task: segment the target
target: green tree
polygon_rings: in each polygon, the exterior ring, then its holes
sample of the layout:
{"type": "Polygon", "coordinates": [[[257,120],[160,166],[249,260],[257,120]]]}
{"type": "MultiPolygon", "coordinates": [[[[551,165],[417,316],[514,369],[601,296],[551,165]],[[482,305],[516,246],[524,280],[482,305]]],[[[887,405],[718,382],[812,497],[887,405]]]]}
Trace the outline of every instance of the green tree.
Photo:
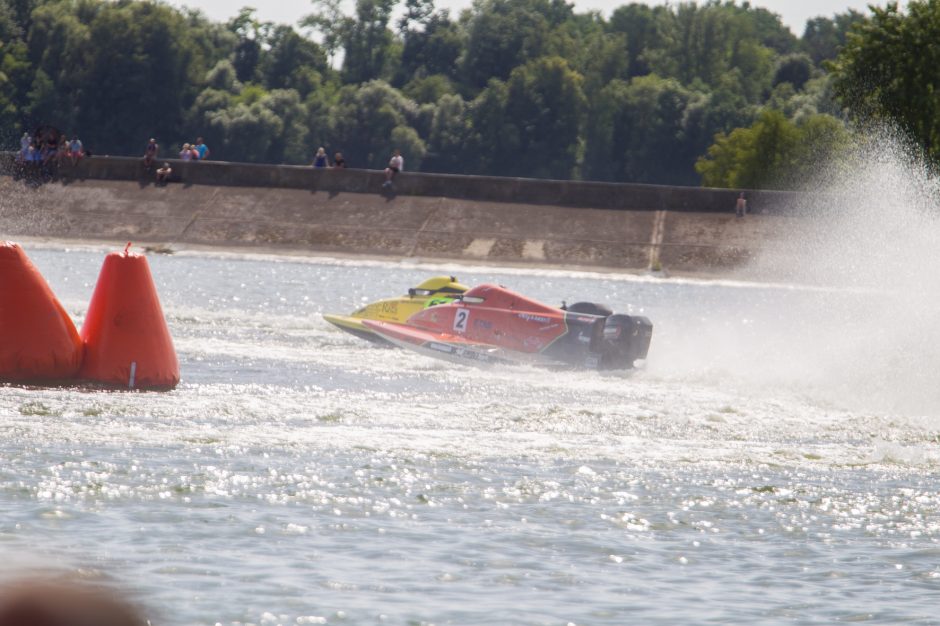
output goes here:
{"type": "Polygon", "coordinates": [[[257,9],[246,7],[240,10],[239,14],[228,23],[229,29],[238,37],[233,53],[233,64],[236,70],[238,79],[243,82],[247,82],[255,80],[262,53],[262,46],[267,34],[274,25],[269,22],[262,22],[253,17],[257,9]]]}
{"type": "Polygon", "coordinates": [[[306,112],[299,94],[294,89],[282,89],[267,91],[256,85],[245,86],[237,95],[218,89],[208,88],[201,93],[191,111],[191,117],[201,130],[199,134],[203,135],[213,147],[213,153],[217,158],[239,161],[275,163],[305,163],[312,153],[307,144],[306,112]]]}
{"type": "Polygon", "coordinates": [[[506,83],[493,78],[487,86],[470,104],[468,114],[470,121],[470,132],[463,150],[465,172],[495,175],[503,175],[520,167],[515,163],[518,159],[521,144],[520,129],[507,114],[508,89],[506,83]]]}
{"type": "Polygon", "coordinates": [[[577,169],[580,127],[587,102],[582,90],[583,78],[569,67],[565,60],[558,57],[548,57],[535,60],[514,70],[507,84],[506,115],[518,129],[519,145],[506,174],[554,178],[569,178],[577,169]]]}
{"type": "Polygon", "coordinates": [[[39,2],[29,15],[29,28],[23,50],[31,67],[26,81],[20,79],[17,98],[21,119],[29,126],[41,122],[53,124],[66,131],[80,133],[85,145],[97,152],[135,155],[151,135],[168,142],[181,134],[186,112],[201,89],[207,70],[231,52],[235,38],[223,26],[210,23],[197,14],[181,12],[161,4],[124,0],[109,3],[102,0],[82,0],[74,2],[54,1],[39,2]]]}
{"type": "Polygon", "coordinates": [[[421,104],[430,104],[438,102],[445,95],[456,93],[456,90],[450,80],[444,75],[436,74],[425,77],[416,78],[403,87],[401,91],[407,97],[421,104]]]}
{"type": "Polygon", "coordinates": [[[184,21],[179,13],[164,5],[125,1],[115,3],[101,2],[98,11],[89,25],[89,40],[95,44],[89,46],[83,59],[87,69],[75,68],[86,87],[74,94],[78,110],[74,124],[85,136],[85,142],[92,146],[104,146],[119,153],[136,154],[151,135],[166,140],[179,135],[185,111],[194,97],[199,76],[194,71],[193,50],[184,21]]]}
{"type": "Polygon", "coordinates": [[[16,11],[4,2],[0,0],[0,129],[6,129],[6,136],[0,135],[0,145],[14,142],[15,128],[22,112],[28,91],[32,86],[32,68],[27,56],[27,47],[22,38],[25,31],[20,25],[16,11]]]}
{"type": "Polygon", "coordinates": [[[300,95],[295,89],[275,89],[268,93],[261,101],[260,105],[274,114],[281,122],[280,133],[274,137],[274,140],[262,157],[264,162],[281,163],[304,163],[310,160],[313,152],[312,147],[307,145],[307,134],[304,122],[305,112],[300,95]]]}
{"type": "Polygon", "coordinates": [[[467,33],[467,40],[462,61],[462,80],[473,93],[485,86],[491,78],[506,80],[516,67],[544,54],[552,28],[572,16],[571,8],[561,0],[481,0],[474,5],[465,26],[467,33]]]}
{"type": "Polygon", "coordinates": [[[418,169],[426,147],[414,127],[419,113],[418,106],[383,81],[372,81],[362,85],[346,85],[338,93],[335,103],[329,108],[325,124],[328,129],[330,149],[342,151],[351,165],[380,169],[385,167],[393,149],[401,149],[409,169],[418,169]]]}
{"type": "Polygon", "coordinates": [[[834,60],[846,41],[848,32],[854,24],[865,21],[865,16],[861,13],[850,9],[846,13],[836,14],[834,18],[818,17],[807,21],[801,41],[800,46],[811,58],[814,64],[818,65],[827,60],[834,60]]]}
{"type": "Polygon", "coordinates": [[[831,75],[823,75],[807,82],[802,91],[796,91],[790,83],[782,83],[776,86],[765,103],[765,107],[779,110],[789,119],[799,123],[803,118],[822,113],[841,118],[845,117],[843,111],[833,100],[831,75]]]}
{"type": "Polygon", "coordinates": [[[658,28],[663,34],[660,38],[665,48],[653,54],[648,54],[650,70],[664,77],[677,78],[683,85],[692,86],[698,81],[710,88],[717,88],[732,71],[738,79],[737,87],[752,104],[758,102],[769,89],[774,71],[774,58],[780,48],[789,48],[788,41],[796,42],[776,16],[762,9],[753,9],[747,2],[739,6],[732,2],[721,3],[714,0],[700,5],[693,3],[683,3],[662,15],[658,28]]]}
{"type": "Polygon", "coordinates": [[[574,14],[561,23],[553,27],[548,39],[544,56],[557,56],[565,59],[570,67],[584,77],[584,90],[586,94],[593,94],[611,80],[625,76],[628,66],[626,43],[626,35],[618,32],[609,32],[602,16],[595,12],[574,14]]]}
{"type": "Polygon", "coordinates": [[[780,15],[761,7],[753,6],[745,0],[739,7],[730,2],[731,7],[747,22],[753,23],[754,33],[761,45],[766,47],[781,55],[786,55],[796,52],[800,43],[787,26],[782,23],[780,15]]]}
{"type": "MultiPolygon", "coordinates": [[[[20,32],[16,35],[21,37],[32,29],[32,13],[42,2],[42,0],[2,0],[0,3],[0,14],[8,15],[10,20],[20,32]]],[[[5,39],[6,35],[0,32],[0,39],[5,39]]],[[[5,19],[0,16],[0,23],[5,19]]]]}
{"type": "Polygon", "coordinates": [[[207,122],[213,137],[218,137],[220,141],[215,145],[223,159],[252,162],[264,162],[267,154],[284,131],[283,121],[272,111],[259,102],[250,104],[240,103],[228,108],[207,113],[207,122]]]}
{"type": "Polygon", "coordinates": [[[764,112],[752,127],[736,129],[728,135],[720,134],[713,146],[708,149],[707,155],[697,162],[696,168],[702,176],[703,185],[711,187],[746,188],[780,188],[786,186],[790,170],[796,166],[799,149],[800,134],[795,125],[777,111],[769,110],[764,112]]]}
{"type": "Polygon", "coordinates": [[[801,166],[797,173],[801,180],[806,180],[812,177],[819,168],[838,161],[852,154],[856,146],[853,138],[842,121],[830,115],[825,114],[807,115],[798,121],[798,125],[801,135],[799,158],[801,166]]]}
{"type": "Polygon", "coordinates": [[[576,173],[579,159],[580,128],[586,106],[586,99],[583,93],[583,78],[559,57],[545,57],[516,68],[507,82],[493,79],[471,104],[467,113],[469,128],[462,153],[463,171],[496,175],[568,178],[576,173]]]}
{"type": "Polygon", "coordinates": [[[626,40],[628,69],[624,79],[651,73],[653,65],[663,67],[662,58],[673,45],[672,39],[675,30],[674,18],[670,9],[665,6],[651,7],[645,4],[633,3],[615,8],[609,21],[609,30],[624,35],[626,40]]]}
{"type": "Polygon", "coordinates": [[[777,68],[774,75],[773,84],[774,87],[783,83],[788,83],[792,85],[794,89],[800,91],[803,87],[812,76],[813,66],[811,59],[806,54],[792,54],[780,58],[777,64],[777,68]]]}
{"type": "Polygon", "coordinates": [[[721,133],[705,155],[696,164],[696,169],[701,173],[704,185],[714,187],[739,188],[764,188],[777,189],[796,188],[834,161],[846,157],[852,146],[852,141],[842,122],[830,116],[818,115],[807,117],[799,125],[789,121],[781,112],[767,109],[751,127],[737,129],[726,135],[721,133]]]}
{"type": "Polygon", "coordinates": [[[403,84],[430,76],[437,75],[447,77],[450,82],[457,78],[457,62],[463,48],[463,39],[456,23],[450,20],[447,10],[428,15],[419,21],[413,19],[399,23],[406,28],[402,32],[403,42],[401,62],[397,75],[397,84],[403,84]]]}
{"type": "Polygon", "coordinates": [[[46,3],[36,8],[31,15],[32,27],[29,32],[28,45],[29,57],[35,70],[31,83],[25,110],[31,124],[50,123],[68,130],[75,128],[79,110],[75,107],[77,94],[82,94],[87,88],[87,72],[90,66],[86,51],[92,36],[89,25],[82,22],[68,3],[46,3]]]}
{"type": "Polygon", "coordinates": [[[405,0],[405,5],[404,14],[399,19],[397,24],[399,32],[403,35],[411,30],[413,25],[426,26],[429,20],[434,13],[434,4],[433,0],[405,0]]]}
{"type": "Polygon", "coordinates": [[[585,178],[610,181],[660,183],[694,182],[693,162],[695,155],[691,153],[684,134],[687,108],[704,96],[683,88],[675,79],[664,79],[654,75],[633,78],[630,82],[616,80],[607,85],[593,101],[585,135],[586,144],[583,170],[585,178]]]}
{"type": "Polygon", "coordinates": [[[259,69],[265,85],[270,89],[295,89],[304,97],[320,83],[321,76],[329,71],[326,54],[317,44],[301,36],[289,26],[279,25],[272,29],[264,42],[267,49],[261,59],[259,69]]]}
{"type": "Polygon", "coordinates": [[[470,136],[469,116],[466,102],[458,95],[444,95],[439,100],[435,110],[428,141],[428,153],[424,162],[424,171],[439,172],[467,172],[467,166],[464,161],[466,146],[470,136]]]}
{"type": "MultiPolygon", "coordinates": [[[[156,136],[165,147],[203,135],[218,158],[259,162],[307,162],[316,146],[345,151],[351,164],[383,168],[393,147],[404,150],[409,168],[503,175],[696,183],[695,161],[720,137],[727,143],[739,127],[753,136],[776,127],[767,120],[755,131],[756,111],[773,108],[800,132],[824,136],[840,123],[819,113],[840,116],[849,96],[859,96],[854,115],[901,119],[904,127],[930,145],[937,112],[933,74],[936,34],[931,28],[893,24],[911,19],[889,6],[878,26],[854,12],[810,21],[800,45],[773,13],[735,0],[686,1],[652,7],[639,1],[616,8],[607,20],[597,11],[576,12],[569,0],[478,0],[454,19],[430,0],[396,0],[357,0],[350,15],[343,14],[341,0],[312,0],[313,11],[298,28],[264,22],[248,7],[227,23],[212,23],[199,13],[150,0],[0,0],[0,123],[14,134],[42,121],[79,134],[98,153],[136,154],[149,136],[156,136]],[[870,30],[878,50],[864,57],[863,34],[851,35],[855,50],[839,60],[834,78],[814,63],[832,56],[851,28],[870,30]],[[332,66],[341,57],[341,72],[332,66]]],[[[913,0],[910,16],[931,17],[939,0],[913,0]]]]}
{"type": "Polygon", "coordinates": [[[911,0],[905,14],[896,3],[889,3],[885,8],[871,7],[872,15],[870,20],[856,24],[850,32],[846,43],[831,69],[834,76],[834,89],[839,99],[855,118],[870,121],[887,120],[897,124],[924,148],[934,159],[940,158],[940,49],[935,43],[940,39],[940,0],[911,0]]]}
{"type": "Polygon", "coordinates": [[[587,40],[584,44],[584,49],[586,53],[579,63],[582,74],[585,78],[585,93],[590,97],[614,79],[625,79],[630,75],[626,36],[621,33],[602,33],[587,40]]]}
{"type": "Polygon", "coordinates": [[[708,150],[719,133],[729,133],[736,128],[747,127],[753,124],[759,112],[758,107],[750,104],[737,88],[737,79],[730,74],[727,81],[708,94],[694,94],[685,110],[678,139],[682,146],[681,151],[676,155],[675,174],[671,180],[677,184],[699,184],[701,180],[695,169],[695,161],[708,150]]]}
{"type": "Polygon", "coordinates": [[[303,28],[311,28],[320,35],[322,46],[328,56],[329,66],[333,65],[334,58],[342,44],[345,31],[348,26],[349,20],[341,10],[342,0],[312,0],[315,7],[315,11],[301,19],[300,24],[303,28]]]}
{"type": "Polygon", "coordinates": [[[356,17],[348,22],[342,33],[342,41],[345,55],[343,65],[343,78],[345,83],[358,84],[385,77],[390,58],[390,52],[393,36],[388,26],[396,0],[356,0],[356,17]]]}

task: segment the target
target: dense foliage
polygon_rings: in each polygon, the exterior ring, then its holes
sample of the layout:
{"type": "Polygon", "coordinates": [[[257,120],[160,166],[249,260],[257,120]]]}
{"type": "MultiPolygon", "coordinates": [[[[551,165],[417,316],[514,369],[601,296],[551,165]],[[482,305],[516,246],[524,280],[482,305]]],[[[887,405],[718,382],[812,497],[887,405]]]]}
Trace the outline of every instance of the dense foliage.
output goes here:
{"type": "MultiPolygon", "coordinates": [[[[850,47],[861,51],[860,36],[894,19],[892,10],[876,11],[873,23],[855,12],[810,21],[802,38],[794,37],[775,14],[749,4],[714,0],[653,7],[637,3],[620,6],[606,18],[595,12],[576,13],[564,0],[478,0],[458,17],[434,8],[432,0],[356,0],[353,13],[344,15],[339,0],[313,0],[309,17],[296,27],[260,22],[249,8],[224,25],[157,2],[136,0],[0,0],[0,126],[10,147],[22,131],[46,123],[78,135],[95,153],[139,154],[149,137],[156,137],[167,156],[198,136],[205,137],[214,158],[255,162],[309,163],[318,146],[344,153],[351,167],[382,167],[395,146],[403,151],[409,170],[661,183],[780,186],[826,146],[811,143],[841,141],[845,131],[826,64],[835,58],[853,24],[862,27],[850,47]]],[[[848,93],[853,69],[868,62],[861,52],[852,52],[860,61],[840,60],[839,93],[848,93]]],[[[882,54],[909,64],[891,49],[882,54]]],[[[938,40],[930,30],[926,42],[938,40]]]]}
{"type": "Polygon", "coordinates": [[[885,9],[873,7],[871,19],[863,21],[850,34],[844,50],[832,67],[835,76],[834,87],[841,100],[847,105],[854,116],[866,122],[888,120],[907,132],[934,160],[940,159],[940,46],[940,0],[910,0],[905,13],[898,9],[897,3],[889,3],[885,9]]]}
{"type": "Polygon", "coordinates": [[[850,152],[852,145],[851,137],[841,122],[832,116],[819,114],[804,117],[796,123],[790,121],[779,111],[767,108],[752,127],[736,129],[729,134],[719,134],[705,156],[695,164],[704,185],[716,187],[748,188],[799,187],[800,181],[811,180],[819,166],[850,152]]]}

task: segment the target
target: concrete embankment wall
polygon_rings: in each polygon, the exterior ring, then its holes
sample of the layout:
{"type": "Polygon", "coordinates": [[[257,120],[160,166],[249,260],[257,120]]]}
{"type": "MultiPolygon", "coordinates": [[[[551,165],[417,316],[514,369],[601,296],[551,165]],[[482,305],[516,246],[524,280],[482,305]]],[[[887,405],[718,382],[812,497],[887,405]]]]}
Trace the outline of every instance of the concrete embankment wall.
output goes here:
{"type": "MultiPolygon", "coordinates": [[[[138,158],[96,157],[60,169],[58,182],[33,187],[5,175],[0,181],[0,235],[147,242],[166,245],[260,246],[328,253],[378,254],[398,257],[445,258],[640,270],[655,265],[682,272],[726,272],[740,266],[766,242],[783,238],[793,193],[749,192],[749,203],[760,213],[738,221],[732,212],[737,192],[697,188],[404,173],[396,181],[394,194],[382,193],[383,173],[365,170],[315,170],[309,167],[170,161],[175,171],[169,185],[158,188],[138,158]]],[[[0,160],[0,171],[13,172],[10,154],[0,160]]]]}

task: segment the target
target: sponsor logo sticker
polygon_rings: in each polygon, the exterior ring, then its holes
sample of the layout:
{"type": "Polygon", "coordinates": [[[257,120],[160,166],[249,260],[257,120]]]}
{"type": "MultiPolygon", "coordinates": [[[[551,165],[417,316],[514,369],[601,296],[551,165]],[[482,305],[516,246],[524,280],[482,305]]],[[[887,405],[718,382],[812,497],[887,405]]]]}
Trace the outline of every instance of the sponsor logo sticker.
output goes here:
{"type": "Polygon", "coordinates": [[[550,322],[550,318],[543,316],[527,313],[518,313],[517,317],[526,321],[533,321],[546,324],[550,322]]]}

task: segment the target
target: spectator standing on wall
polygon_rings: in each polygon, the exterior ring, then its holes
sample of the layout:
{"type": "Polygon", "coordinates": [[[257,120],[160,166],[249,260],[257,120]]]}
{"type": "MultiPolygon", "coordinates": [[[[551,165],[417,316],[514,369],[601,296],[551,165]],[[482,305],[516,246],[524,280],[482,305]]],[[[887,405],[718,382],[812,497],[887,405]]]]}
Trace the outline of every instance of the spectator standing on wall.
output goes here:
{"type": "Polygon", "coordinates": [[[383,184],[383,188],[390,188],[393,184],[393,179],[397,176],[399,172],[403,171],[403,157],[402,157],[399,149],[395,149],[386,169],[385,170],[385,176],[386,180],[383,184]]]}
{"type": "Polygon", "coordinates": [[[324,148],[320,147],[317,152],[314,159],[313,164],[312,164],[314,168],[325,168],[329,167],[328,159],[324,148]]]}
{"type": "Polygon", "coordinates": [[[198,155],[197,160],[205,160],[209,158],[210,152],[209,148],[205,143],[203,137],[198,137],[195,144],[193,148],[198,155]]]}
{"type": "Polygon", "coordinates": [[[157,156],[159,151],[159,147],[155,139],[151,137],[146,147],[143,161],[145,168],[150,168],[157,156]]]}
{"type": "Polygon", "coordinates": [[[741,218],[746,214],[747,210],[747,201],[744,192],[741,192],[737,198],[735,207],[736,217],[741,218]]]}

